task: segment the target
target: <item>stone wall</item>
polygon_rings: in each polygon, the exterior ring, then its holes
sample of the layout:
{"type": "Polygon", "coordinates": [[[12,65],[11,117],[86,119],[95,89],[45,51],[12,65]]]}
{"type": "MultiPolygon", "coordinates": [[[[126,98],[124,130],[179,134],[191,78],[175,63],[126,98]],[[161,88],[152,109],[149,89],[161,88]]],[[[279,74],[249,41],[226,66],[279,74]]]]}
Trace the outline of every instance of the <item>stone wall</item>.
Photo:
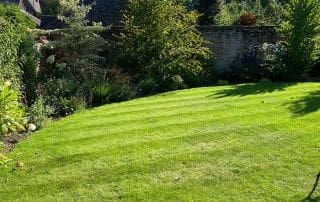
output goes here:
{"type": "Polygon", "coordinates": [[[203,35],[203,37],[211,43],[209,46],[214,53],[216,60],[216,67],[220,69],[225,69],[229,68],[234,61],[239,58],[242,54],[246,52],[250,46],[256,46],[261,45],[264,43],[273,43],[279,40],[279,36],[276,31],[275,27],[271,26],[232,26],[224,27],[212,26],[210,27],[200,27],[199,29],[203,35]]]}

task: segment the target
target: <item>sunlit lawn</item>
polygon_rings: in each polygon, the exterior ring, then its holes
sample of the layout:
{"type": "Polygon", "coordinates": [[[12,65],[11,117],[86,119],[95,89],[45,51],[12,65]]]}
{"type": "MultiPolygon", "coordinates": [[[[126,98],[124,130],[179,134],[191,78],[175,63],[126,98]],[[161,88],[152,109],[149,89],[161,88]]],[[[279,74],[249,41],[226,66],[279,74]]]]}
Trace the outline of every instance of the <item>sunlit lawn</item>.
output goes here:
{"type": "MultiPolygon", "coordinates": [[[[9,155],[14,161],[6,168],[0,166],[0,200],[43,201],[53,200],[58,201],[73,200],[77,201],[100,200],[138,200],[155,201],[179,200],[262,201],[296,201],[303,200],[312,188],[316,175],[320,170],[320,94],[320,83],[292,84],[276,83],[278,84],[259,84],[201,88],[171,92],[159,95],[101,107],[76,114],[48,126],[18,145],[16,149],[9,155]],[[21,161],[25,164],[23,168],[15,168],[15,161],[21,161]]],[[[314,197],[320,197],[320,191],[316,191],[314,197]]]]}

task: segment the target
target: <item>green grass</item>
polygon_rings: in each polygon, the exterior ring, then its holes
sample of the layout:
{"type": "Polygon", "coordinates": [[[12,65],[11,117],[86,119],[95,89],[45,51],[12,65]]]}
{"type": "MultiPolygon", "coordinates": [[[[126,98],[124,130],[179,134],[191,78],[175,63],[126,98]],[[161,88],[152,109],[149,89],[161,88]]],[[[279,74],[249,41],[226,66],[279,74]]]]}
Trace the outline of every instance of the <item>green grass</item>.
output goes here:
{"type": "MultiPolygon", "coordinates": [[[[10,156],[15,161],[22,161],[25,165],[23,169],[13,169],[14,165],[0,168],[0,200],[43,201],[53,200],[60,201],[116,200],[181,201],[193,200],[208,201],[216,200],[225,201],[296,201],[303,200],[312,188],[316,175],[320,170],[320,83],[289,84],[280,83],[276,84],[258,84],[201,88],[171,92],[159,95],[101,107],[76,114],[54,123],[20,143],[10,156]]],[[[314,194],[315,200],[319,200],[320,190],[314,194]]]]}

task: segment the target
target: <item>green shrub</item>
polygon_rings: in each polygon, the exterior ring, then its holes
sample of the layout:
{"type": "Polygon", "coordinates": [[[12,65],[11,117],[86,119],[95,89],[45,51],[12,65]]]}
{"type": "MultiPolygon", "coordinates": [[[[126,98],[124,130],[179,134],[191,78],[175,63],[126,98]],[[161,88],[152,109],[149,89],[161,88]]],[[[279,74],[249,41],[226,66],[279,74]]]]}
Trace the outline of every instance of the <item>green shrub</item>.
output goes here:
{"type": "Polygon", "coordinates": [[[282,22],[284,18],[285,10],[282,4],[281,5],[281,1],[275,0],[269,0],[267,5],[264,9],[264,19],[266,23],[264,24],[280,25],[282,22]]]}
{"type": "Polygon", "coordinates": [[[287,63],[289,79],[294,80],[301,80],[312,68],[320,54],[320,0],[290,0],[286,10],[286,19],[281,25],[281,29],[280,29],[287,39],[287,47],[288,57],[286,63],[287,63]]]}
{"type": "Polygon", "coordinates": [[[36,50],[35,43],[36,45],[35,38],[32,34],[28,34],[21,42],[19,48],[18,56],[18,60],[20,68],[22,71],[22,84],[23,82],[21,89],[24,95],[26,100],[26,104],[30,105],[36,100],[37,96],[36,91],[37,93],[37,67],[40,56],[40,53],[36,50]]]}
{"type": "Polygon", "coordinates": [[[121,83],[114,83],[110,86],[112,87],[111,93],[109,97],[109,103],[115,102],[119,102],[131,99],[132,98],[136,95],[136,91],[134,88],[127,84],[121,83]]]}
{"type": "Polygon", "coordinates": [[[175,90],[180,89],[187,88],[187,87],[183,78],[179,75],[173,75],[171,76],[166,76],[161,84],[161,87],[162,85],[164,89],[168,89],[175,90]]]}
{"type": "Polygon", "coordinates": [[[240,1],[235,0],[231,0],[229,3],[225,3],[225,1],[221,1],[219,7],[219,11],[214,17],[214,23],[217,25],[222,25],[227,26],[236,24],[245,25],[270,25],[270,24],[274,25],[278,25],[281,21],[283,17],[283,8],[281,4],[276,0],[269,0],[266,6],[262,6],[261,0],[245,1],[244,0],[240,1]]]}
{"type": "Polygon", "coordinates": [[[66,98],[60,97],[55,103],[57,104],[52,106],[56,107],[60,113],[60,115],[67,116],[72,114],[86,107],[86,103],[78,97],[72,97],[68,99],[66,98]]]}
{"type": "Polygon", "coordinates": [[[30,28],[35,28],[35,23],[20,11],[18,7],[13,5],[6,5],[0,4],[0,66],[0,76],[3,80],[10,81],[15,89],[21,89],[22,73],[21,69],[19,66],[19,56],[20,46],[22,42],[28,35],[30,28]]]}
{"type": "Polygon", "coordinates": [[[95,87],[93,93],[93,105],[96,106],[114,102],[119,102],[131,99],[132,98],[136,95],[135,89],[128,84],[126,84],[119,82],[112,83],[108,83],[106,80],[104,84],[100,84],[95,87]]]}
{"type": "Polygon", "coordinates": [[[145,80],[150,78],[157,82],[159,91],[169,90],[177,86],[169,84],[175,81],[176,75],[181,76],[179,82],[187,80],[187,77],[191,77],[200,75],[205,63],[204,61],[211,59],[212,54],[209,49],[205,47],[206,43],[197,29],[197,21],[198,15],[194,12],[189,12],[182,3],[170,0],[152,0],[148,1],[142,0],[129,0],[128,4],[123,16],[124,29],[123,33],[119,36],[117,45],[120,49],[117,61],[119,66],[124,69],[135,79],[135,83],[140,83],[145,80]]]}
{"type": "Polygon", "coordinates": [[[229,3],[226,3],[222,1],[219,6],[219,10],[218,14],[214,17],[214,21],[216,25],[220,25],[227,26],[232,25],[237,22],[240,16],[245,13],[251,11],[247,2],[243,1],[239,3],[235,0],[233,0],[229,3]]]}
{"type": "Polygon", "coordinates": [[[217,5],[219,1],[220,0],[182,0],[184,1],[186,6],[190,9],[195,10],[199,13],[201,14],[198,18],[198,24],[202,26],[204,26],[211,25],[213,20],[212,19],[213,14],[216,12],[217,5]]]}
{"type": "Polygon", "coordinates": [[[48,106],[52,106],[55,110],[54,115],[57,116],[65,116],[73,113],[78,109],[80,109],[87,105],[84,103],[86,102],[82,99],[82,95],[78,95],[78,86],[76,82],[74,80],[65,78],[61,78],[57,79],[51,79],[42,85],[40,94],[44,97],[45,101],[48,106]]]}
{"type": "Polygon", "coordinates": [[[93,90],[93,105],[102,105],[108,103],[113,90],[111,85],[106,81],[105,81],[96,85],[93,90]]]}
{"type": "Polygon", "coordinates": [[[20,105],[19,100],[19,94],[16,90],[12,88],[10,82],[0,82],[0,132],[0,136],[14,132],[21,131],[25,130],[23,123],[24,121],[23,116],[24,118],[24,110],[22,106],[20,105]]]}
{"type": "Polygon", "coordinates": [[[126,100],[130,99],[136,95],[136,90],[133,86],[132,88],[131,80],[130,76],[125,73],[124,73],[118,68],[112,68],[110,69],[105,71],[103,76],[93,89],[93,100],[92,102],[95,106],[113,102],[117,102],[126,100]]]}
{"type": "Polygon", "coordinates": [[[288,71],[286,66],[285,61],[287,57],[287,50],[285,46],[282,42],[278,42],[274,44],[271,44],[265,43],[260,47],[258,47],[258,65],[260,68],[262,72],[261,76],[269,79],[275,81],[286,81],[288,71]]]}
{"type": "Polygon", "coordinates": [[[45,121],[49,118],[48,117],[54,114],[55,110],[54,108],[45,104],[45,102],[44,98],[40,96],[29,108],[27,113],[29,122],[36,125],[37,129],[41,129],[44,125],[45,121]]]}
{"type": "Polygon", "coordinates": [[[44,0],[46,1],[42,1],[41,6],[41,10],[43,15],[57,15],[59,13],[60,3],[59,5],[59,0],[44,0]]]}
{"type": "Polygon", "coordinates": [[[259,83],[262,84],[268,84],[272,83],[272,81],[266,78],[261,78],[263,79],[260,79],[259,83]]]}
{"type": "Polygon", "coordinates": [[[221,79],[219,80],[218,81],[218,85],[229,85],[229,82],[227,80],[223,80],[221,79]]]}
{"type": "Polygon", "coordinates": [[[152,78],[146,78],[139,82],[138,86],[138,90],[141,95],[149,95],[154,94],[158,91],[157,88],[158,90],[158,85],[156,81],[152,78]]]}
{"type": "Polygon", "coordinates": [[[287,56],[286,49],[282,43],[278,43],[272,44],[265,43],[260,46],[251,46],[244,54],[240,55],[234,62],[231,67],[228,71],[224,72],[222,78],[227,80],[233,83],[252,82],[257,82],[264,78],[274,81],[285,81],[287,73],[287,68],[285,64],[285,60],[287,56]]]}

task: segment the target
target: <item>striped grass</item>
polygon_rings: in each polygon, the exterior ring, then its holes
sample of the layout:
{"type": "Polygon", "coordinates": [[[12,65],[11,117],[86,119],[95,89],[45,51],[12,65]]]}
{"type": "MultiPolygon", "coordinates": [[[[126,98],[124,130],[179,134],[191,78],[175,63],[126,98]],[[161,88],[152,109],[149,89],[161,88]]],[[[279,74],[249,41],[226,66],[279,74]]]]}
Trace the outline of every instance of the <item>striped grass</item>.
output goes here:
{"type": "MultiPolygon", "coordinates": [[[[14,161],[6,167],[0,167],[0,201],[98,201],[113,200],[136,201],[192,201],[301,201],[307,196],[312,187],[316,175],[320,170],[320,83],[274,83],[198,88],[171,92],[121,103],[112,104],[78,113],[49,125],[23,142],[9,155],[14,161]],[[18,160],[26,165],[18,169],[14,166],[18,160]]],[[[319,200],[320,190],[315,192],[313,200],[319,200]]]]}

